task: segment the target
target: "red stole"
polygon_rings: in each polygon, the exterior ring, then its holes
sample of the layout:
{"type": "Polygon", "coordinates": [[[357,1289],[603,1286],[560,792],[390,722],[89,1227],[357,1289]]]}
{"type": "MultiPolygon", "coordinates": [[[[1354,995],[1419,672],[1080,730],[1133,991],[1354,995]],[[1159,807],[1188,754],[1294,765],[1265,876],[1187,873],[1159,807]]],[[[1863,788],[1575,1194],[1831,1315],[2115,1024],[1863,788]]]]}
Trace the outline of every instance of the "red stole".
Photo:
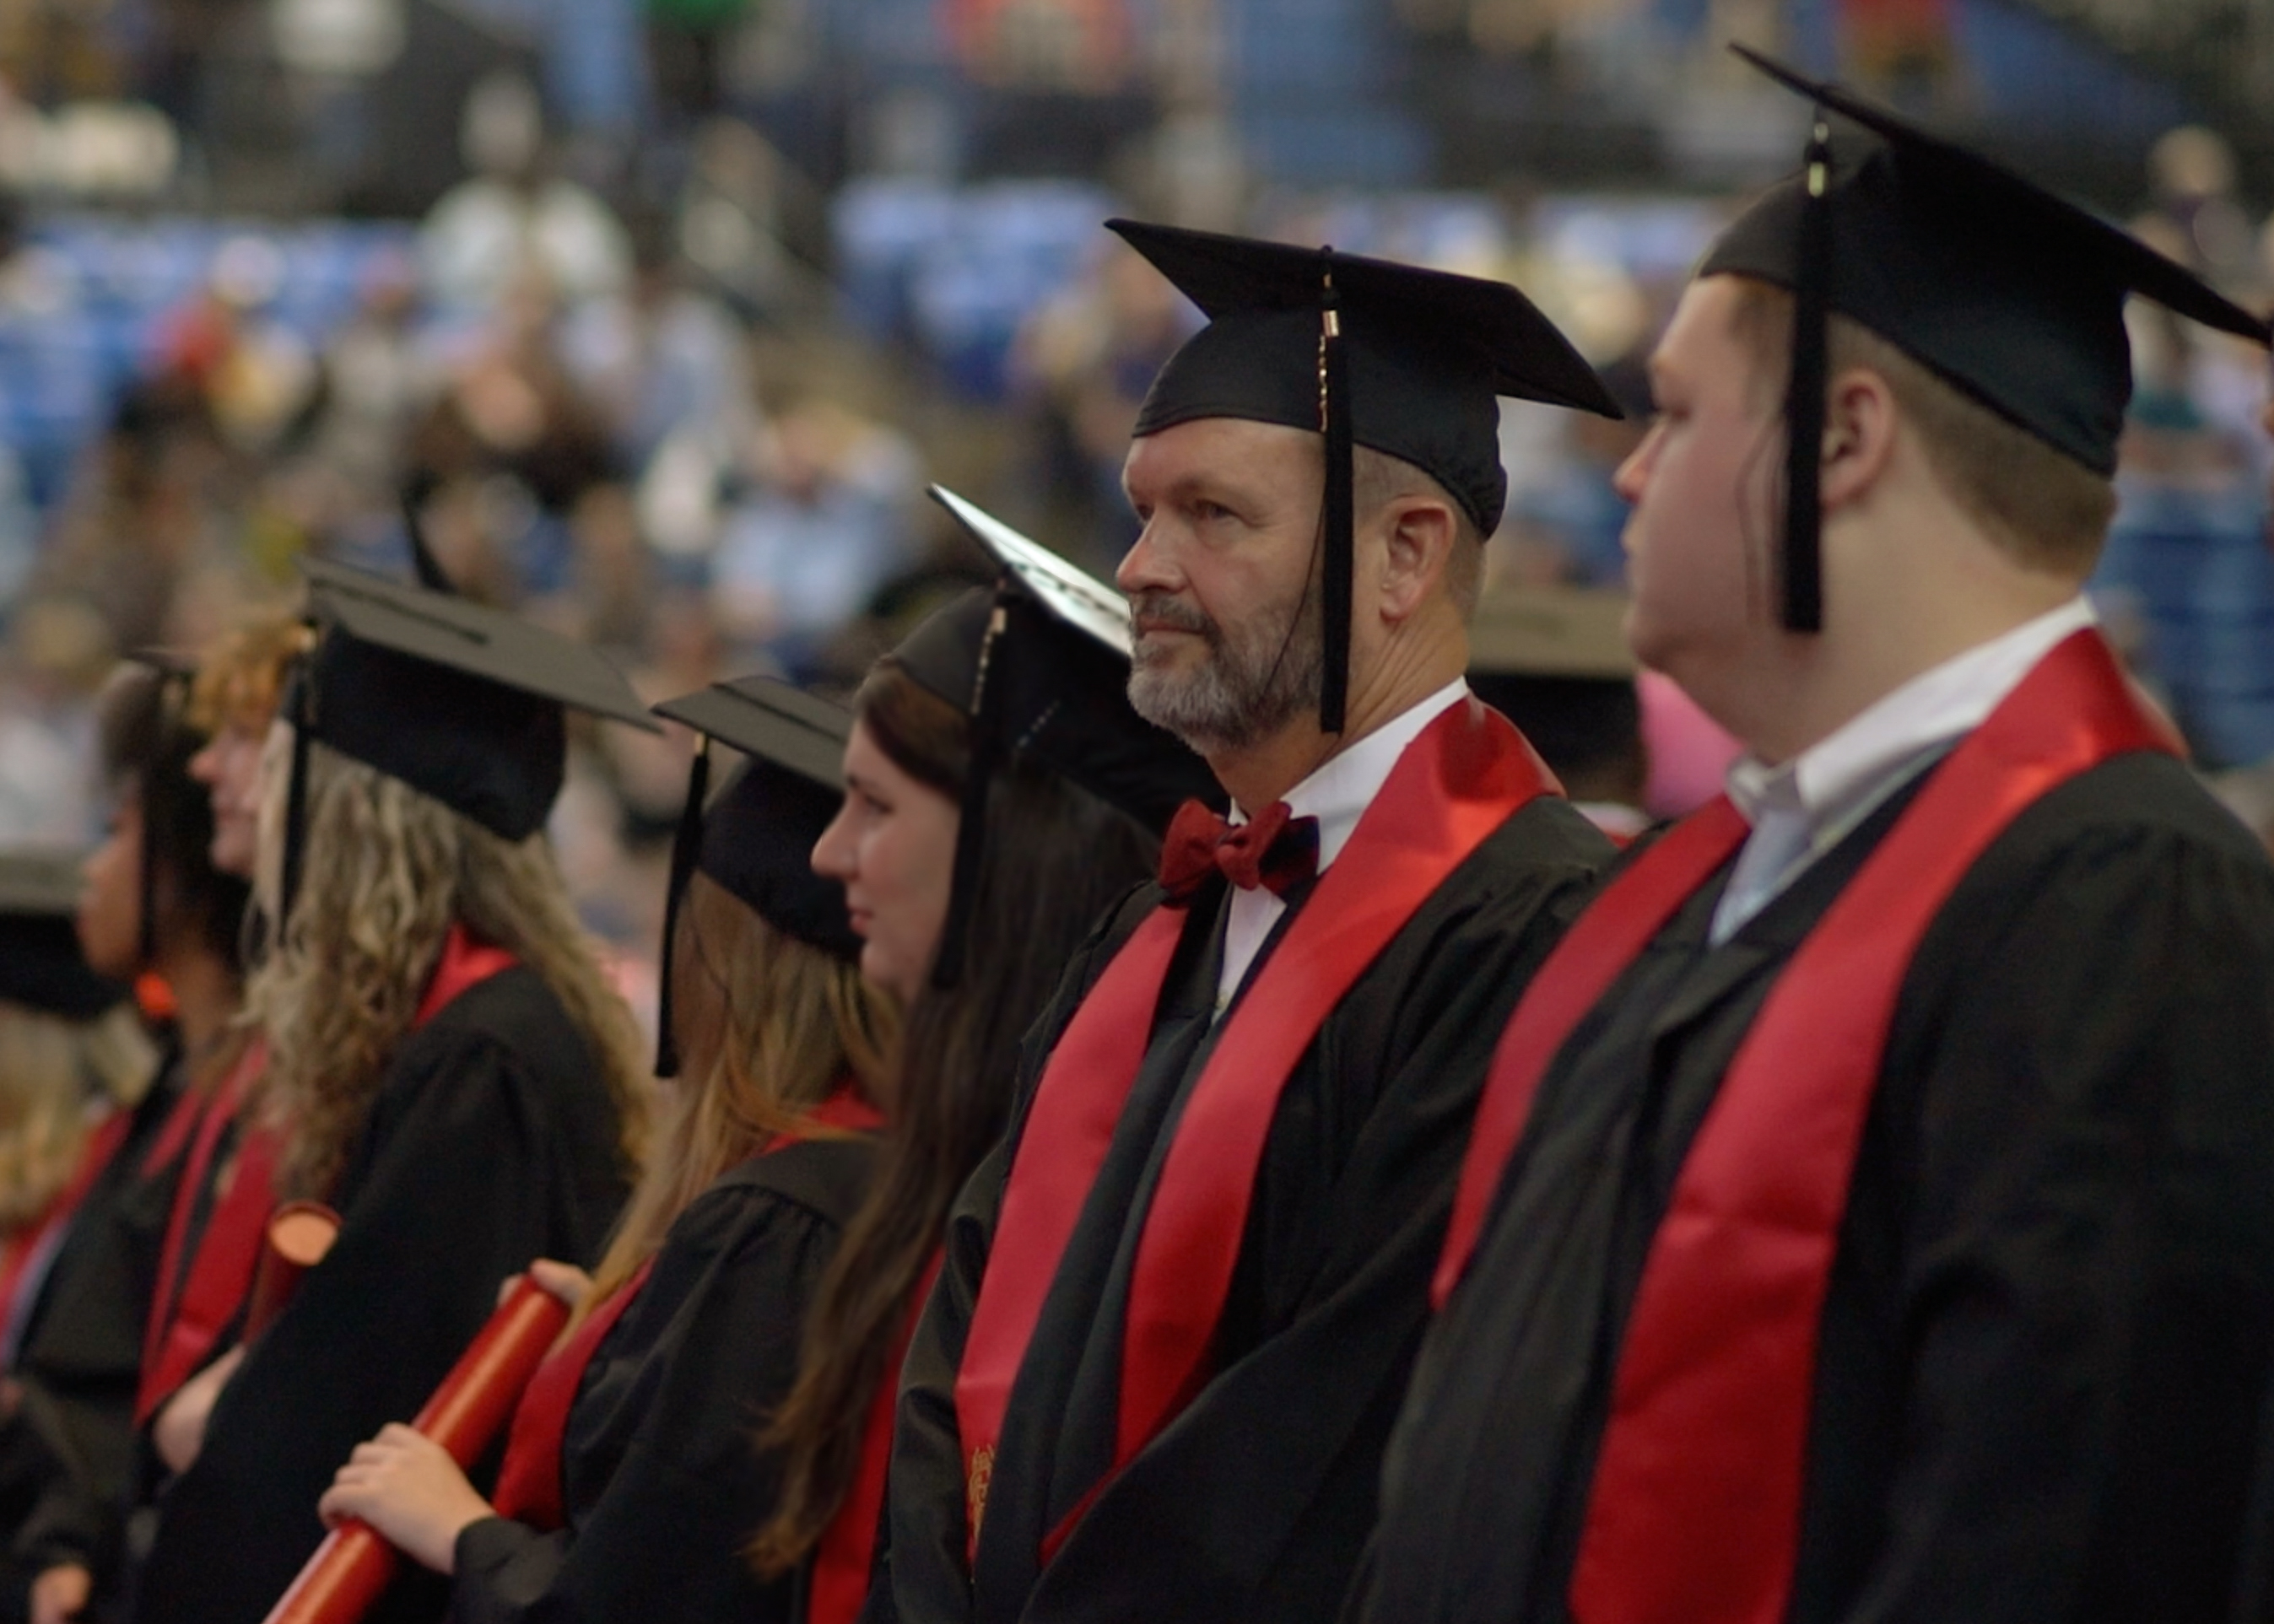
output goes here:
{"type": "MultiPolygon", "coordinates": [[[[1141,1233],[1125,1327],[1114,1469],[1117,1472],[1179,1411],[1208,1378],[1209,1351],[1245,1229],[1262,1149],[1285,1084],[1321,1025],[1363,973],[1450,873],[1524,804],[1561,789],[1515,728],[1472,698],[1448,708],[1415,738],[1225,1024],[1180,1118],[1141,1233]]],[[[1164,905],[1139,925],[1077,1011],[1046,1064],[1010,1176],[955,1388],[967,1476],[971,1550],[975,1554],[995,1454],[1013,1387],[1050,1284],[1141,1066],[1184,914],[1164,905]]],[[[1080,1516],[1079,1509],[1045,1541],[1045,1561],[1080,1516]]]]}
{"type": "MultiPolygon", "coordinates": [[[[1796,1558],[1817,1334],[1853,1168],[1900,991],[1923,936],[1974,863],[2021,813],[2055,786],[2120,753],[2177,749],[2163,726],[2142,710],[2098,634],[2083,631],[2061,643],[1939,767],[1789,962],[1733,1061],[1679,1175],[1668,1212],[1652,1244],[1623,1347],[1572,1583],[1571,1611],[1578,1624],[1777,1624],[1785,1615],[1796,1558]]],[[[1497,1050],[1435,1285],[1440,1304],[1460,1278],[1542,1076],[1572,1029],[1667,921],[1742,844],[1746,826],[1724,800],[1679,826],[1623,875],[1580,920],[1532,983],[1497,1050]]]]}
{"type": "MultiPolygon", "coordinates": [[[[547,1532],[565,1527],[566,1516],[561,1468],[566,1427],[588,1367],[606,1337],[633,1304],[653,1270],[652,1255],[593,1310],[546,1357],[530,1383],[515,1414],[492,1502],[501,1515],[547,1532]]],[[[875,1107],[847,1087],[806,1114],[809,1124],[849,1132],[872,1132],[884,1123],[875,1107]]],[[[794,1132],[779,1135],[757,1153],[761,1157],[803,1141],[806,1136],[794,1132]]]]}
{"type": "MultiPolygon", "coordinates": [[[[145,1425],[204,1364],[251,1291],[276,1199],[272,1183],[284,1140],[275,1128],[256,1121],[245,1124],[227,1188],[218,1192],[184,1278],[177,1274],[198,1199],[207,1185],[220,1138],[247,1105],[268,1060],[265,1041],[257,1038],[204,1107],[171,1211],[148,1325],[135,1413],[138,1425],[145,1425]],[[177,1278],[183,1280],[178,1295],[168,1296],[177,1278]]],[[[508,951],[474,939],[462,924],[453,923],[410,1027],[415,1032],[460,995],[517,963],[508,951]]]]}

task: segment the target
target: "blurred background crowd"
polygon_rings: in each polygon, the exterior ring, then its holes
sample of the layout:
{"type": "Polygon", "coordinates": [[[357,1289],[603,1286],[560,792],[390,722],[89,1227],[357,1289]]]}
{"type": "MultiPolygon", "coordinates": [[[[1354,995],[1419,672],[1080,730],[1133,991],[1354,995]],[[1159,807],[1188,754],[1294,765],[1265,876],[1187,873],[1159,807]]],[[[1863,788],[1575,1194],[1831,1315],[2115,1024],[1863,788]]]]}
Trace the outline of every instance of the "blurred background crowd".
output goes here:
{"type": "MultiPolygon", "coordinates": [[[[895,626],[977,564],[922,489],[946,483],[1103,574],[1134,532],[1117,482],[1136,402],[1196,315],[1097,227],[1117,212],[1323,243],[1515,280],[1647,411],[1642,361],[1694,255],[1737,199],[1789,164],[1805,111],[1722,55],[1740,37],[1860,85],[2097,204],[2259,308],[2274,303],[2274,4],[2234,0],[0,0],[0,846],[83,841],[99,819],[86,769],[90,695],[121,655],[200,647],[248,607],[287,596],[304,553],[403,571],[406,495],[458,583],[609,649],[651,699],[755,668],[825,683],[857,671],[895,626]]],[[[2099,583],[2104,609],[2244,815],[2274,826],[2274,579],[2264,375],[2247,357],[2142,312],[2119,525],[2099,583]]],[[[1608,477],[1640,428],[1504,406],[1510,516],[1491,547],[1495,588],[1618,582],[1623,509],[1608,477]]],[[[683,740],[585,749],[554,828],[590,922],[637,966],[652,954],[661,852],[683,782],[683,740]]]]}

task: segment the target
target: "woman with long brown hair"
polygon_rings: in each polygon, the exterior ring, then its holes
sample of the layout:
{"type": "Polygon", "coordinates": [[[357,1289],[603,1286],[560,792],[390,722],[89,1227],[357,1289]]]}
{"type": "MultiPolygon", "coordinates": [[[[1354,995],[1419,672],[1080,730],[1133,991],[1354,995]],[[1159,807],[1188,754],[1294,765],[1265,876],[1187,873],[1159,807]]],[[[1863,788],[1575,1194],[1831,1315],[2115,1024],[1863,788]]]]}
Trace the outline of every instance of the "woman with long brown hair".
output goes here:
{"type": "MultiPolygon", "coordinates": [[[[1111,903],[1154,872],[1161,831],[1184,799],[1221,797],[1200,760],[1128,708],[1126,652],[1099,635],[1094,605],[1118,601],[1105,589],[1058,566],[1056,577],[1023,573],[951,602],[877,665],[856,695],[842,808],[814,852],[815,867],[844,881],[867,975],[902,995],[908,1006],[889,1133],[877,1183],[832,1264],[807,1323],[800,1380],[765,1436],[787,1458],[781,1501],[752,1546],[762,1572],[787,1572],[848,1531],[866,1558],[881,1503],[892,1387],[913,1316],[930,1282],[953,1197],[1005,1129],[1020,1041],[1086,936],[1111,903]]],[[[857,1613],[867,1577],[864,1560],[855,1585],[815,1597],[808,1624],[841,1624],[857,1613]]]]}
{"type": "Polygon", "coordinates": [[[870,1184],[898,1019],[892,998],[862,980],[840,884],[813,874],[806,856],[836,806],[836,738],[794,719],[817,709],[796,691],[753,678],[658,707],[754,757],[704,816],[702,767],[691,785],[666,929],[665,1072],[674,1072],[659,1145],[592,1280],[554,1264],[539,1265],[539,1282],[576,1304],[576,1318],[523,1400],[492,1508],[440,1447],[404,1426],[390,1426],[355,1451],[321,1503],[327,1519],[361,1518],[426,1568],[453,1575],[450,1616],[459,1624],[572,1618],[754,1624],[797,1617],[797,1584],[788,1576],[762,1583],[742,1548],[778,1494],[779,1458],[751,1448],[753,1427],[779,1406],[797,1370],[800,1327],[843,1229],[870,1184]]]}
{"type": "MultiPolygon", "coordinates": [[[[336,1244],[250,1340],[210,1415],[196,1459],[168,1491],[134,1598],[136,1617],[173,1624],[232,1624],[266,1613],[323,1535],[315,1506],[340,1459],[385,1422],[412,1414],[491,1314],[498,1281],[538,1256],[592,1258],[617,1213],[641,1147],[649,1083],[636,1028],[580,929],[541,827],[565,774],[567,705],[644,722],[644,711],[613,669],[581,646],[448,595],[311,565],[311,613],[322,633],[287,698],[265,758],[256,897],[273,921],[247,1004],[271,1051],[260,1109],[283,1129],[278,1192],[327,1202],[340,1215],[336,1244]]],[[[387,1606],[417,1613],[433,1604],[403,1585],[387,1606]]]]}

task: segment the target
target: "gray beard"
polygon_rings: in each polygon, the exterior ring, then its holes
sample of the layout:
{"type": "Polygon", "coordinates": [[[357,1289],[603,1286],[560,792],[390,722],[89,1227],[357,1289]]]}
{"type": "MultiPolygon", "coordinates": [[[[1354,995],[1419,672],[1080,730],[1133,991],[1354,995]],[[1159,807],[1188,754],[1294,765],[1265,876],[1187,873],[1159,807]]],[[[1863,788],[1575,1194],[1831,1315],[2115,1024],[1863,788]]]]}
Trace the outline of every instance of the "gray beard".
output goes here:
{"type": "Polygon", "coordinates": [[[1208,657],[1196,671],[1171,672],[1165,660],[1148,660],[1141,642],[1133,661],[1128,698],[1140,717],[1171,733],[1201,755],[1238,752],[1276,733],[1319,702],[1324,663],[1319,596],[1313,590],[1302,601],[1246,626],[1231,629],[1165,595],[1141,595],[1132,607],[1201,637],[1208,657]]]}

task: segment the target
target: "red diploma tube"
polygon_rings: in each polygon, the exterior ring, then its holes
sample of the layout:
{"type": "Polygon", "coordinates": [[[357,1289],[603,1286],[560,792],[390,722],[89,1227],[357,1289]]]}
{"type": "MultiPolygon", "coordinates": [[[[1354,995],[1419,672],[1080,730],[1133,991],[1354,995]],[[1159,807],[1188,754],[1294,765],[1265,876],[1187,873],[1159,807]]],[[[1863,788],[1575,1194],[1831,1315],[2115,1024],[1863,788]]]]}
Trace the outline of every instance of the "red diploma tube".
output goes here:
{"type": "MultiPolygon", "coordinates": [[[[568,1308],[524,1275],[412,1422],[413,1428],[443,1447],[463,1469],[489,1447],[510,1419],[521,1395],[567,1321],[568,1308]]],[[[267,1618],[266,1624],[356,1624],[384,1592],[395,1571],[398,1555],[385,1539],[362,1522],[350,1521],[329,1534],[267,1618]]]]}

